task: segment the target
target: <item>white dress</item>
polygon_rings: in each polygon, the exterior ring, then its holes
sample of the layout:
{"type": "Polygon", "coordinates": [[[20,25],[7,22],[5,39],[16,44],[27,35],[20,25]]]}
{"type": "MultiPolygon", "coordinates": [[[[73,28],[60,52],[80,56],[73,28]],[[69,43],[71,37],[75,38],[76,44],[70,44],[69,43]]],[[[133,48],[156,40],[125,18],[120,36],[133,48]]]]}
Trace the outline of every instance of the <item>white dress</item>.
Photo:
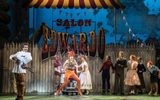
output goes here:
{"type": "Polygon", "coordinates": [[[84,89],[91,90],[92,88],[91,76],[89,70],[88,65],[86,61],[82,62],[82,64],[78,67],[83,67],[81,68],[86,70],[85,71],[81,71],[79,77],[81,85],[81,89],[84,89]]]}

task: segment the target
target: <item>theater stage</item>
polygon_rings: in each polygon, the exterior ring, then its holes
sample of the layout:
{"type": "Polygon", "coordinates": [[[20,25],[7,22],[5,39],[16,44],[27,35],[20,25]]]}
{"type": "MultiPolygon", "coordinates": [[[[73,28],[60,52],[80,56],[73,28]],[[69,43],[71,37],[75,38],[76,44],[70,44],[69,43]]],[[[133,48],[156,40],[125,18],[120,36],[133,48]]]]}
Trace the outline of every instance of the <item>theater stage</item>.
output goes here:
{"type": "MultiPolygon", "coordinates": [[[[83,96],[26,96],[25,95],[24,100],[160,100],[160,96],[149,96],[145,95],[131,96],[115,96],[111,95],[107,96],[106,94],[106,96],[98,95],[85,95],[83,96]]],[[[15,100],[15,96],[0,96],[0,100],[15,100]]]]}

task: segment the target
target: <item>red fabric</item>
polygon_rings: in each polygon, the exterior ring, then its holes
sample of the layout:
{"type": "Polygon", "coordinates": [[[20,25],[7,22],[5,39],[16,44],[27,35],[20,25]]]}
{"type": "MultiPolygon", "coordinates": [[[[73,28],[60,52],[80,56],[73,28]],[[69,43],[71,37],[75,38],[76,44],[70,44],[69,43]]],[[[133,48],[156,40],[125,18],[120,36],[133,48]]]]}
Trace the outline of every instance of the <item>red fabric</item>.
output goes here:
{"type": "Polygon", "coordinates": [[[106,61],[103,63],[102,70],[109,70],[112,64],[111,61],[106,61]]]}

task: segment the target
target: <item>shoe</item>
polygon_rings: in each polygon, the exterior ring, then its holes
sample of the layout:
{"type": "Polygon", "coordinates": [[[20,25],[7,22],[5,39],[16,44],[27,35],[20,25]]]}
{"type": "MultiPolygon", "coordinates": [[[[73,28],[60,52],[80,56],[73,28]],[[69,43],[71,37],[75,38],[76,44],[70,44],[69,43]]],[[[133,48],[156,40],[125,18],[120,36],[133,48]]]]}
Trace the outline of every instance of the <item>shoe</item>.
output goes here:
{"type": "Polygon", "coordinates": [[[143,92],[141,91],[139,91],[138,94],[143,94],[143,92]]]}
{"type": "Polygon", "coordinates": [[[54,96],[58,96],[58,95],[55,91],[54,96]]]}
{"type": "Polygon", "coordinates": [[[110,93],[110,89],[109,90],[108,88],[107,93],[110,93]]]}
{"type": "Polygon", "coordinates": [[[150,95],[152,94],[152,91],[151,91],[147,94],[150,95]]]}
{"type": "Polygon", "coordinates": [[[79,95],[82,96],[83,95],[80,91],[79,95]]]}
{"type": "Polygon", "coordinates": [[[22,96],[18,96],[15,100],[24,100],[22,96]]]}
{"type": "Polygon", "coordinates": [[[123,96],[124,94],[125,93],[121,93],[119,94],[123,96]]]}
{"type": "Polygon", "coordinates": [[[157,96],[159,94],[156,92],[152,95],[157,96]]]}
{"type": "Polygon", "coordinates": [[[87,89],[85,94],[88,95],[89,93],[89,91],[87,89]]]}
{"type": "Polygon", "coordinates": [[[117,95],[117,93],[112,93],[112,95],[117,95]]]}
{"type": "Polygon", "coordinates": [[[135,95],[135,91],[133,90],[132,94],[135,95]]]}
{"type": "Polygon", "coordinates": [[[133,93],[132,89],[129,93],[129,95],[132,95],[133,93]]]}

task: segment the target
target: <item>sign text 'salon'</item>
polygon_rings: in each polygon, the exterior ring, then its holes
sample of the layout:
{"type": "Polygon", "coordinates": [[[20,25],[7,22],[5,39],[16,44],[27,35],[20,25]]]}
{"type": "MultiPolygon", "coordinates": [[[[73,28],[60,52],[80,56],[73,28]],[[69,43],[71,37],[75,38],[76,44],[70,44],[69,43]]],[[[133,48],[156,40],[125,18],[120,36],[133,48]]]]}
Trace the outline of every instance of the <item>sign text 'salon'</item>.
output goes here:
{"type": "Polygon", "coordinates": [[[73,26],[81,26],[79,27],[84,26],[91,26],[91,20],[89,19],[85,20],[81,19],[77,20],[73,19],[64,19],[66,20],[61,19],[57,19],[56,21],[56,25],[59,26],[64,26],[68,27],[73,26]]]}

